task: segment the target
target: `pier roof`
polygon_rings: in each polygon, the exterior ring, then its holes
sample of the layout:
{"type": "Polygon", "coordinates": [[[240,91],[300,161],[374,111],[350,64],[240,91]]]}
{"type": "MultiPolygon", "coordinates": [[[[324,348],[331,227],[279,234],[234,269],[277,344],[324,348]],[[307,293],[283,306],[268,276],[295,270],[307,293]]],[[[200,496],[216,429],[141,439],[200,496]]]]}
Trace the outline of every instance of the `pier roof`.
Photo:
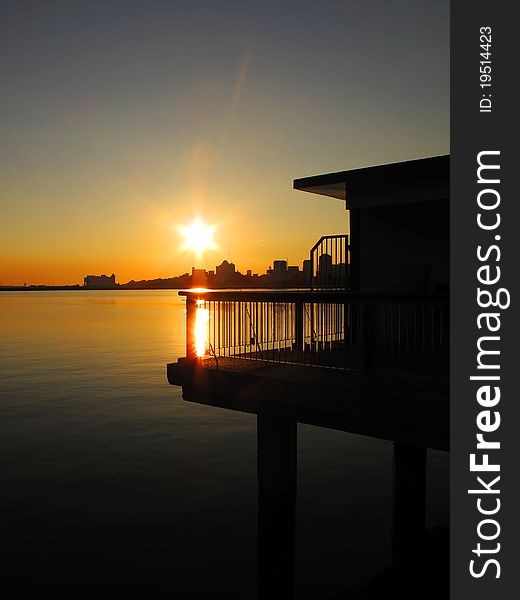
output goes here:
{"type": "Polygon", "coordinates": [[[295,179],[293,185],[294,189],[345,200],[347,209],[408,203],[421,201],[444,200],[449,198],[449,181],[450,155],[439,156],[367,167],[295,179]]]}

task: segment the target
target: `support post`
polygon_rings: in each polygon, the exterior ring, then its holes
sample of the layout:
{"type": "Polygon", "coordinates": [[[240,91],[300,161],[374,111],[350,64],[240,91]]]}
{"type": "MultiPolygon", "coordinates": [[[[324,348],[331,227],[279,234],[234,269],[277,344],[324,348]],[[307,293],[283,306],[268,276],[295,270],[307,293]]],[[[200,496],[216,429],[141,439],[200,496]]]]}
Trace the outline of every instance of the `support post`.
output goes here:
{"type": "Polygon", "coordinates": [[[197,307],[197,298],[192,294],[188,294],[186,297],[186,356],[188,360],[195,360],[197,357],[196,349],[195,330],[197,307]]]}
{"type": "Polygon", "coordinates": [[[296,450],[296,421],[269,416],[257,415],[257,429],[258,451],[257,469],[259,489],[258,501],[258,600],[292,600],[294,596],[294,551],[297,448],[296,450]]]}
{"type": "Polygon", "coordinates": [[[399,568],[405,563],[409,568],[416,558],[421,561],[421,549],[424,541],[425,525],[426,479],[427,448],[415,446],[394,442],[393,469],[393,557],[395,566],[399,568]]]}

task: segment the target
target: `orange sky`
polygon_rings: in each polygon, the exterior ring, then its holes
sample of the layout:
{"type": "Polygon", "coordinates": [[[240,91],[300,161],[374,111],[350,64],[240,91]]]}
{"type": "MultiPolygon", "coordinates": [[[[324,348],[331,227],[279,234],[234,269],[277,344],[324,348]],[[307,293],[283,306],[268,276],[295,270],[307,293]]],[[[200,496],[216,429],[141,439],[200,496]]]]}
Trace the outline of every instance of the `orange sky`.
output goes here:
{"type": "Polygon", "coordinates": [[[187,5],[180,20],[167,2],[150,13],[145,3],[96,11],[88,2],[69,10],[66,4],[54,11],[14,9],[6,14],[2,50],[3,95],[0,99],[0,198],[2,225],[0,240],[0,284],[80,284],[86,274],[116,273],[117,282],[178,275],[196,266],[212,269],[224,259],[232,259],[243,273],[249,268],[261,273],[278,258],[300,265],[319,235],[345,232],[345,210],[341,202],[292,190],[292,179],[328,172],[447,153],[449,149],[449,2],[395,5],[390,11],[385,3],[369,0],[361,8],[334,1],[320,14],[301,4],[298,13],[284,12],[278,4],[266,4],[261,15],[252,15],[244,8],[208,4],[204,17],[187,5]],[[200,258],[182,251],[178,227],[198,216],[215,227],[216,248],[200,258]]]}

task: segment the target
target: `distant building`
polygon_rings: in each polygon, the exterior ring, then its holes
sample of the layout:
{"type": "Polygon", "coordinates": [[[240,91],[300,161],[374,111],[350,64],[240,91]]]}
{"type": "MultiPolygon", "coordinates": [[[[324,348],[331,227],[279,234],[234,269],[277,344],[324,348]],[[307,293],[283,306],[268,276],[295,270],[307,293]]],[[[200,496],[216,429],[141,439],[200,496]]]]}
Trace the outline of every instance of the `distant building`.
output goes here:
{"type": "Polygon", "coordinates": [[[287,278],[287,261],[283,260],[273,260],[273,270],[272,272],[273,284],[278,286],[284,284],[287,278]]]}
{"type": "Polygon", "coordinates": [[[329,254],[325,253],[319,256],[318,265],[318,272],[326,276],[330,275],[332,268],[333,263],[332,256],[329,254]]]}
{"type": "Polygon", "coordinates": [[[216,282],[219,285],[234,284],[236,277],[236,271],[235,264],[229,263],[226,259],[220,265],[216,266],[216,272],[215,276],[216,282]]]}
{"type": "Polygon", "coordinates": [[[191,283],[193,287],[206,287],[208,278],[207,277],[207,272],[203,269],[197,269],[192,267],[191,283]]]}
{"type": "Polygon", "coordinates": [[[116,287],[115,274],[108,276],[104,275],[87,275],[84,279],[84,287],[92,288],[97,289],[110,289],[116,287]]]}
{"type": "Polygon", "coordinates": [[[274,260],[273,265],[273,269],[275,277],[276,276],[285,276],[285,275],[287,271],[287,261],[285,260],[274,260]]]}
{"type": "Polygon", "coordinates": [[[303,261],[303,276],[305,283],[305,285],[310,285],[312,274],[312,261],[309,259],[307,259],[303,261]]]}

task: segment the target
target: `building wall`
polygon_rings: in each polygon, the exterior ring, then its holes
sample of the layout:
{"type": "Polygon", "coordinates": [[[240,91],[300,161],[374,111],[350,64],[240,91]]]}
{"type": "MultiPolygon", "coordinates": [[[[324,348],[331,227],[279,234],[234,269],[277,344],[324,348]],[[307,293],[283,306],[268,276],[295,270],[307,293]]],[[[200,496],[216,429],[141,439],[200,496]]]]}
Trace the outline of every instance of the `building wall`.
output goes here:
{"type": "Polygon", "coordinates": [[[359,265],[359,292],[416,292],[433,291],[435,284],[449,285],[449,200],[441,200],[388,206],[356,209],[358,241],[354,246],[357,250],[359,265]]]}

